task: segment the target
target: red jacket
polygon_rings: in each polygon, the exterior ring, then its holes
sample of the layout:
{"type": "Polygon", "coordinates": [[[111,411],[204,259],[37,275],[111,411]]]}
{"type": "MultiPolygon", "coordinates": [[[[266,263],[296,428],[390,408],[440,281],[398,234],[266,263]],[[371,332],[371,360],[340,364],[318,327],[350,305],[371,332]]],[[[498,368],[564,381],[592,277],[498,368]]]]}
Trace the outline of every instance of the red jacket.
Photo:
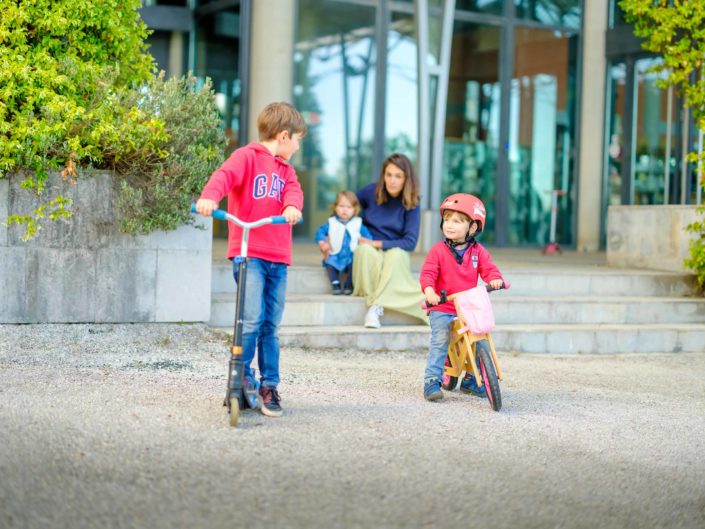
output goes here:
{"type": "MultiPolygon", "coordinates": [[[[294,169],[283,160],[272,155],[266,147],[258,143],[250,143],[234,152],[211,176],[200,197],[218,202],[227,194],[228,198],[228,212],[244,221],[254,221],[264,217],[280,215],[286,207],[292,206],[301,211],[303,207],[303,194],[294,169]]],[[[292,227],[288,224],[264,225],[250,231],[248,243],[248,257],[257,257],[271,262],[291,264],[292,258],[292,227]]],[[[242,229],[229,221],[228,259],[240,255],[242,229]]]]}
{"type": "MultiPolygon", "coordinates": [[[[499,270],[493,262],[489,252],[480,244],[476,242],[470,245],[463,256],[462,264],[458,264],[450,248],[443,242],[439,242],[432,247],[425,260],[421,270],[420,283],[422,292],[430,285],[439,296],[443,289],[449,295],[475,287],[478,283],[478,275],[486,284],[495,279],[503,279],[499,270]]],[[[456,313],[454,303],[451,301],[432,307],[430,309],[452,314],[456,313]]]]}

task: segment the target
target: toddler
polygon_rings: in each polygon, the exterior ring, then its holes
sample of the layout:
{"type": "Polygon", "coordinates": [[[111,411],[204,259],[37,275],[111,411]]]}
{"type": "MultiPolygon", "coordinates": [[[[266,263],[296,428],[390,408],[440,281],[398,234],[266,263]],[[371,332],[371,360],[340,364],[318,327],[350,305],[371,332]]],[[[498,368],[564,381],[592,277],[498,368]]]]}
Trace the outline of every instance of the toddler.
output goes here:
{"type": "Polygon", "coordinates": [[[339,191],[332,207],[333,215],[316,232],[315,239],[318,243],[320,251],[324,256],[323,265],[326,269],[331,283],[332,293],[336,295],[344,294],[349,295],[353,293],[352,271],[353,253],[357,246],[360,237],[372,239],[370,231],[362,223],[362,219],[358,216],[360,205],[355,193],[349,190],[339,191]],[[344,284],[341,285],[341,276],[345,275],[344,284]]]}
{"type": "MultiPolygon", "coordinates": [[[[477,285],[479,276],[494,289],[501,288],[504,281],[499,270],[493,262],[488,251],[474,239],[475,235],[481,232],[485,225],[486,211],[482,202],[473,195],[458,193],[450,196],[443,201],[440,208],[441,224],[444,240],[435,244],[425,259],[420,276],[420,283],[427,302],[432,333],[424,380],[423,394],[426,400],[433,401],[442,399],[441,382],[450,339],[450,325],[456,314],[453,302],[440,303],[441,298],[439,294],[443,289],[449,295],[473,288],[477,285]]],[[[485,396],[485,389],[478,387],[473,374],[466,374],[461,384],[461,391],[479,396],[485,396]]],[[[475,346],[490,348],[484,339],[475,346]]]]}

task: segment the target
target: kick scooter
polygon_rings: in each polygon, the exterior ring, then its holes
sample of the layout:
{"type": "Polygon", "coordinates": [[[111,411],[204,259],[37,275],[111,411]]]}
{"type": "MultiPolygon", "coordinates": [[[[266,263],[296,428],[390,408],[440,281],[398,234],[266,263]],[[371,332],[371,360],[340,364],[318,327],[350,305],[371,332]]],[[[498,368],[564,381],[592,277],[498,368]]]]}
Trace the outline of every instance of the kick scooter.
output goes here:
{"type": "MultiPolygon", "coordinates": [[[[251,222],[243,221],[223,210],[218,209],[211,212],[214,218],[231,222],[242,228],[241,254],[233,259],[238,266],[238,274],[236,302],[234,330],[230,353],[227,388],[224,403],[228,411],[230,426],[235,427],[238,421],[240,410],[248,408],[257,409],[257,399],[259,388],[259,381],[252,380],[252,387],[245,387],[244,380],[244,364],[242,356],[242,339],[243,317],[246,287],[248,241],[250,230],[269,224],[288,224],[284,216],[275,216],[267,217],[251,222]]],[[[197,213],[196,206],[192,203],[190,211],[197,213]]]]}

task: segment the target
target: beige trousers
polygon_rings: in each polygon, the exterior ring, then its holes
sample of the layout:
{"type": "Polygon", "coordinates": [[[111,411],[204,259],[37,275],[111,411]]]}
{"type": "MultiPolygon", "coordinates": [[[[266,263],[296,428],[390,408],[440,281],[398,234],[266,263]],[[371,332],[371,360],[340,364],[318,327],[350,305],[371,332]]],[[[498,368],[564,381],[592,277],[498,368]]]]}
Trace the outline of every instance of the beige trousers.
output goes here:
{"type": "Polygon", "coordinates": [[[415,317],[428,325],[428,318],[421,306],[424,297],[421,291],[419,282],[411,273],[409,253],[398,248],[383,251],[366,244],[359,244],[355,250],[353,264],[353,276],[354,286],[353,295],[365,297],[368,306],[377,305],[415,317]]]}

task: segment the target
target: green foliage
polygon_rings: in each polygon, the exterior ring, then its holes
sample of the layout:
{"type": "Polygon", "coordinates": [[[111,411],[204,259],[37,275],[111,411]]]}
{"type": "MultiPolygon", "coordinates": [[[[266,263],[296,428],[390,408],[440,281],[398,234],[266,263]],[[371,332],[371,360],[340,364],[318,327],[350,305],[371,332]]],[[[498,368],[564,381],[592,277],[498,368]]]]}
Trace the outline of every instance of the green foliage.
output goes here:
{"type": "Polygon", "coordinates": [[[705,207],[699,207],[697,211],[704,216],[703,220],[695,222],[688,226],[687,230],[695,235],[695,239],[690,246],[690,257],[685,260],[685,265],[692,269],[696,272],[698,285],[701,290],[705,290],[705,207]]]}
{"type": "Polygon", "coordinates": [[[136,108],[148,115],[158,116],[164,123],[165,139],[160,142],[155,152],[136,143],[131,150],[124,153],[115,167],[123,177],[120,182],[118,205],[122,217],[121,228],[128,233],[147,233],[154,230],[168,230],[193,220],[188,210],[192,199],[198,195],[206,181],[222,160],[226,139],[222,130],[210,82],[200,89],[196,89],[194,77],[164,80],[161,76],[152,81],[141,92],[131,92],[121,104],[136,108]]]}
{"type": "MultiPolygon", "coordinates": [[[[155,67],[145,42],[148,32],[137,11],[142,2],[137,0],[0,0],[0,177],[20,172],[25,175],[20,187],[41,196],[45,191],[48,171],[63,169],[62,174],[73,183],[83,168],[114,169],[121,186],[120,208],[124,215],[132,215],[121,220],[122,228],[131,233],[173,228],[189,218],[180,208],[194,196],[195,182],[209,175],[216,150],[222,157],[222,139],[213,128],[214,100],[209,88],[195,92],[192,78],[168,83],[154,76],[155,67]],[[184,141],[190,133],[190,144],[184,141]]],[[[57,195],[32,212],[7,218],[6,225],[25,225],[24,239],[32,238],[41,227],[42,220],[70,217],[69,200],[57,195]]]]}
{"type": "MultiPolygon", "coordinates": [[[[674,86],[684,98],[685,105],[691,109],[696,124],[701,130],[705,130],[705,2],[688,0],[620,0],[619,4],[625,13],[626,21],[634,25],[635,35],[644,39],[642,46],[646,49],[662,56],[663,64],[655,66],[652,71],[664,72],[668,75],[658,82],[661,87],[674,86]]],[[[700,286],[705,288],[705,220],[690,225],[687,230],[698,235],[694,238],[690,248],[690,258],[685,260],[684,264],[696,272],[700,286]]],[[[687,160],[693,163],[702,162],[696,153],[690,153],[687,160]]],[[[703,174],[699,174],[700,185],[705,185],[703,174]]],[[[701,214],[705,213],[705,209],[699,208],[701,214]]]]}
{"type": "MultiPolygon", "coordinates": [[[[47,172],[65,164],[73,151],[77,163],[107,164],[111,161],[104,148],[114,146],[127,130],[117,130],[117,121],[132,110],[114,106],[114,100],[120,91],[148,80],[154,68],[152,58],[146,51],[147,29],[136,10],[141,0],[0,0],[0,133],[4,136],[0,148],[0,171],[4,173],[25,169],[34,170],[24,185],[39,193],[43,192],[47,172]]],[[[133,137],[145,131],[141,130],[129,135],[133,137]]]]}

